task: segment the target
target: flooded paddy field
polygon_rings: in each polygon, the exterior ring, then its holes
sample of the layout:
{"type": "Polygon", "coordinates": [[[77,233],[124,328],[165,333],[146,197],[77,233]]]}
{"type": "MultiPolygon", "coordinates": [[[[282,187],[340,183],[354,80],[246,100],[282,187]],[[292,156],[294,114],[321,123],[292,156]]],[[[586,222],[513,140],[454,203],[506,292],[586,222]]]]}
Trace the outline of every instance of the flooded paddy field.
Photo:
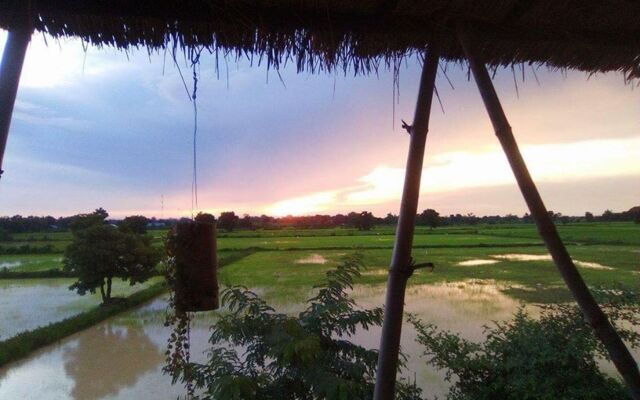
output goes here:
{"type": "MultiPolygon", "coordinates": [[[[0,398],[46,399],[129,399],[138,398],[171,399],[185,393],[181,386],[171,386],[169,377],[162,374],[166,341],[170,332],[163,324],[166,299],[158,299],[144,307],[118,316],[68,338],[60,343],[40,350],[27,359],[0,368],[0,398]]],[[[482,325],[508,318],[519,306],[518,302],[502,294],[491,283],[471,282],[468,283],[412,286],[407,294],[407,310],[444,328],[458,331],[471,340],[482,338],[482,325]]],[[[430,393],[443,395],[448,387],[441,372],[428,367],[420,355],[421,349],[415,340],[416,333],[409,324],[405,324],[402,341],[403,351],[411,356],[407,365],[406,377],[413,379],[430,393]]],[[[194,321],[191,333],[192,355],[195,360],[204,361],[202,353],[206,347],[210,324],[215,323],[215,313],[204,313],[194,321]]],[[[353,296],[364,308],[382,305],[384,286],[360,285],[354,288],[353,296]]],[[[302,310],[307,292],[302,291],[293,300],[278,296],[266,298],[280,311],[294,313],[302,310]]],[[[378,347],[379,329],[358,332],[352,340],[366,347],[378,347]]],[[[264,288],[256,288],[256,292],[264,292],[264,288]]]]}
{"type": "MultiPolygon", "coordinates": [[[[69,317],[99,305],[101,301],[99,294],[88,294],[81,296],[67,289],[75,280],[67,278],[57,278],[53,279],[32,279],[0,280],[0,315],[2,315],[2,322],[0,326],[0,340],[4,340],[26,330],[31,330],[69,317]]],[[[117,296],[126,296],[145,287],[160,278],[153,278],[148,284],[133,286],[119,280],[114,281],[113,293],[117,296]]]]}
{"type": "MultiPolygon", "coordinates": [[[[535,315],[538,303],[550,303],[570,300],[569,295],[545,248],[536,235],[535,226],[513,226],[418,229],[413,256],[416,262],[433,262],[435,270],[419,270],[410,278],[405,309],[426,321],[457,332],[472,340],[483,339],[483,325],[507,319],[522,305],[535,315]]],[[[169,330],[163,326],[166,299],[160,298],[138,309],[126,312],[67,338],[57,344],[40,349],[27,358],[0,368],[0,398],[49,399],[172,399],[184,393],[181,387],[171,385],[170,378],[161,373],[169,330]]],[[[360,232],[350,229],[221,232],[219,240],[219,259],[230,258],[234,261],[218,270],[221,285],[242,285],[253,288],[279,311],[293,313],[301,311],[305,300],[314,293],[313,286],[323,282],[327,271],[336,267],[344,255],[359,251],[365,264],[353,293],[359,304],[368,307],[381,306],[394,237],[392,228],[380,227],[368,232],[360,232]],[[239,249],[243,255],[235,258],[233,249],[239,249]]],[[[567,248],[589,286],[640,288],[640,226],[629,224],[585,224],[585,233],[574,226],[559,227],[561,233],[573,237],[567,248]]],[[[47,324],[95,307],[101,302],[98,295],[80,296],[67,289],[74,279],[0,279],[0,341],[24,330],[47,324]]],[[[426,366],[420,346],[414,340],[417,332],[406,323],[403,329],[402,348],[409,358],[405,375],[413,379],[431,395],[443,396],[447,389],[442,372],[426,366]]],[[[0,268],[29,272],[61,267],[63,254],[46,255],[0,255],[0,268]]],[[[210,325],[216,321],[216,313],[198,314],[192,329],[192,355],[198,360],[207,344],[210,325]]],[[[352,340],[367,347],[378,347],[380,329],[359,332],[352,340]]],[[[146,286],[131,286],[115,280],[114,295],[125,296],[146,286]]],[[[62,234],[52,234],[37,239],[63,243],[69,239],[62,234]]],[[[165,231],[152,231],[156,245],[161,246],[165,231]]]]}

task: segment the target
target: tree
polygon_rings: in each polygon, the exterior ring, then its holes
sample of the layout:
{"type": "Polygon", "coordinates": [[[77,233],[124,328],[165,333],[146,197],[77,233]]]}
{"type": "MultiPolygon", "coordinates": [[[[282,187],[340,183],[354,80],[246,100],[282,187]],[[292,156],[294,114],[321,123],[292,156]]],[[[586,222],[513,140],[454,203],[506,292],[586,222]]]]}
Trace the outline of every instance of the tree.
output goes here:
{"type": "Polygon", "coordinates": [[[239,221],[239,227],[243,229],[247,229],[251,230],[255,229],[254,222],[253,224],[253,219],[250,215],[246,214],[244,214],[242,218],[239,221]]]}
{"type": "MultiPolygon", "coordinates": [[[[203,398],[222,400],[301,400],[324,399],[328,400],[355,399],[372,399],[378,352],[353,343],[349,339],[360,329],[380,326],[382,322],[382,308],[362,309],[348,295],[362,264],[362,256],[352,255],[344,258],[335,270],[326,273],[327,281],[307,303],[307,308],[296,316],[277,312],[256,294],[242,287],[231,287],[222,292],[222,302],[229,307],[211,328],[210,347],[204,364],[189,361],[188,354],[189,344],[184,321],[170,317],[168,321],[175,329],[169,340],[166,365],[164,371],[171,374],[174,382],[180,380],[193,392],[207,393],[203,398]]],[[[420,400],[420,390],[403,379],[396,384],[396,398],[400,400],[420,400]]]]}
{"type": "Polygon", "coordinates": [[[100,208],[89,214],[79,214],[73,217],[69,225],[70,230],[74,233],[85,229],[94,225],[103,224],[105,223],[105,221],[109,214],[108,214],[104,209],[100,208]]]}
{"type": "Polygon", "coordinates": [[[589,212],[586,212],[585,215],[585,221],[588,222],[592,222],[594,221],[594,217],[593,213],[589,212]]]}
{"type": "Polygon", "coordinates": [[[398,216],[390,213],[388,213],[386,217],[382,220],[385,224],[396,225],[398,221],[398,216]]]}
{"type": "Polygon", "coordinates": [[[64,270],[73,274],[79,278],[68,288],[83,296],[86,292],[95,293],[99,287],[103,304],[109,303],[112,299],[112,284],[114,277],[127,281],[132,285],[146,281],[153,273],[156,265],[160,260],[160,252],[151,246],[151,237],[129,232],[125,232],[103,222],[104,215],[94,213],[88,216],[83,216],[76,221],[72,232],[74,241],[66,248],[64,260],[64,270]],[[88,223],[93,220],[93,224],[88,223]]]}
{"type": "Polygon", "coordinates": [[[562,215],[560,213],[556,213],[552,210],[548,210],[547,212],[552,221],[556,222],[555,221],[562,215]]]}
{"type": "Polygon", "coordinates": [[[371,212],[363,211],[354,215],[353,224],[357,229],[362,231],[367,230],[371,230],[374,226],[375,222],[375,218],[371,212]]]}
{"type": "Polygon", "coordinates": [[[433,209],[427,209],[422,212],[418,218],[419,221],[421,221],[421,224],[428,226],[433,229],[440,225],[440,217],[438,212],[433,209]]]}
{"type": "Polygon", "coordinates": [[[613,221],[615,214],[610,210],[608,209],[604,211],[602,215],[602,220],[605,221],[613,221]]]}
{"type": "Polygon", "coordinates": [[[121,231],[126,232],[140,234],[147,234],[147,225],[149,222],[148,218],[143,216],[137,215],[135,216],[129,216],[124,219],[118,226],[121,231]]]}
{"type": "Polygon", "coordinates": [[[223,229],[228,232],[232,231],[238,226],[239,217],[232,211],[228,212],[222,212],[219,217],[217,226],[221,229],[223,229]]]}

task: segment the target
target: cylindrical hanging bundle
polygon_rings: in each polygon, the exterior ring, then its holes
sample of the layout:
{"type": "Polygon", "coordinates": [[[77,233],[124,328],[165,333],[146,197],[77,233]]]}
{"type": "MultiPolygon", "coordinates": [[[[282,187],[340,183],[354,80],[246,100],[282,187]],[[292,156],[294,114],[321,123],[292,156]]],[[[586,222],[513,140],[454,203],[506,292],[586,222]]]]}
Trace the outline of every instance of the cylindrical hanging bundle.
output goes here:
{"type": "Polygon", "coordinates": [[[209,214],[200,214],[193,220],[187,220],[179,221],[171,231],[167,243],[167,252],[173,259],[175,270],[173,286],[175,291],[175,303],[178,310],[186,312],[215,310],[219,308],[219,295],[217,274],[216,218],[209,214]]]}

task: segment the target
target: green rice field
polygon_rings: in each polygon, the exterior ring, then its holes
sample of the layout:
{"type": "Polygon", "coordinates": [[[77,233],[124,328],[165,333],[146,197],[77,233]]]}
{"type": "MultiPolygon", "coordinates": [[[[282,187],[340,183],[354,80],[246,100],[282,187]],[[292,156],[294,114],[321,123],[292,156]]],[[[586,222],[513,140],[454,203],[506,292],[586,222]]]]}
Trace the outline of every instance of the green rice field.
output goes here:
{"type": "MultiPolygon", "coordinates": [[[[482,338],[484,324],[508,319],[520,306],[535,312],[537,303],[565,302],[571,299],[533,225],[482,225],[416,229],[413,257],[416,262],[433,262],[434,270],[418,270],[408,281],[406,311],[474,339],[482,338]]],[[[219,281],[222,286],[242,285],[251,288],[282,312],[297,312],[314,291],[314,286],[323,282],[327,271],[335,267],[345,255],[355,252],[362,254],[365,266],[357,280],[352,294],[359,304],[369,307],[382,305],[388,268],[394,244],[394,227],[381,226],[362,232],[352,229],[296,229],[218,232],[219,281]]],[[[92,388],[86,392],[97,398],[136,398],[153,386],[163,395],[170,393],[175,397],[181,393],[180,387],[172,386],[162,372],[162,354],[168,332],[162,323],[167,298],[161,296],[148,305],[129,311],[70,336],[59,344],[47,346],[24,360],[0,369],[0,397],[20,397],[22,380],[34,378],[42,368],[50,368],[57,373],[33,388],[38,393],[64,399],[77,398],[84,390],[84,379],[58,366],[73,357],[74,349],[86,343],[94,343],[100,348],[111,339],[113,348],[122,348],[122,359],[133,356],[132,363],[140,358],[142,348],[149,349],[148,365],[136,365],[127,375],[140,377],[139,383],[120,380],[98,397],[92,388]],[[58,384],[67,381],[75,383],[73,388],[58,384]]],[[[79,296],[68,289],[74,278],[29,278],[40,273],[62,268],[65,248],[71,241],[69,233],[14,235],[13,242],[0,242],[0,247],[29,245],[33,247],[52,243],[55,250],[52,254],[26,254],[0,255],[0,277],[20,273],[21,279],[0,279],[0,312],[3,316],[0,341],[28,330],[96,309],[100,301],[97,295],[79,296]]],[[[629,223],[581,223],[562,225],[558,227],[581,274],[590,287],[640,289],[640,225],[629,223]]],[[[412,355],[407,363],[419,386],[429,386],[431,392],[444,396],[448,386],[441,373],[424,366],[413,338],[415,331],[405,322],[403,348],[412,355]]],[[[192,332],[195,349],[203,349],[207,342],[208,326],[215,318],[215,312],[198,314],[192,332]]],[[[126,296],[163,279],[159,275],[143,285],[130,286],[116,280],[114,296],[126,296]]],[[[379,329],[368,332],[360,332],[354,340],[366,346],[377,346],[379,329]]],[[[150,231],[156,246],[162,247],[166,230],[150,231]]],[[[105,357],[112,350],[95,350],[95,358],[105,357]]]]}
{"type": "MultiPolygon", "coordinates": [[[[228,260],[219,272],[220,282],[225,285],[241,285],[258,288],[273,298],[302,298],[317,284],[321,282],[326,271],[336,266],[342,256],[353,251],[363,254],[366,267],[358,279],[359,284],[383,288],[394,243],[394,227],[381,225],[370,231],[359,231],[352,229],[296,229],[219,232],[217,241],[220,258],[228,260]]],[[[503,293],[515,299],[530,302],[551,302],[568,300],[569,296],[533,225],[529,224],[512,225],[484,225],[433,228],[417,227],[415,236],[413,256],[416,262],[431,262],[435,264],[434,270],[418,270],[410,280],[409,285],[435,284],[474,280],[496,283],[503,293]]],[[[626,287],[640,289],[640,226],[632,223],[580,223],[559,226],[559,230],[584,279],[592,287],[626,287]]],[[[54,243],[57,250],[52,254],[34,254],[0,255],[0,270],[27,273],[62,268],[64,248],[70,243],[71,237],[68,232],[56,233],[15,235],[12,242],[0,242],[0,247],[20,243],[35,246],[45,243],[54,243]]],[[[29,290],[36,299],[44,295],[42,287],[26,280],[20,290],[16,289],[17,281],[0,280],[3,286],[14,288],[4,293],[9,297],[15,290],[23,295],[29,290]]],[[[58,290],[65,302],[77,295],[67,290],[69,279],[63,284],[54,284],[58,280],[52,279],[46,287],[47,296],[54,296],[49,292],[58,290]]],[[[150,232],[157,246],[162,246],[167,230],[155,230],[150,232]]],[[[10,311],[2,309],[3,316],[10,311]]]]}

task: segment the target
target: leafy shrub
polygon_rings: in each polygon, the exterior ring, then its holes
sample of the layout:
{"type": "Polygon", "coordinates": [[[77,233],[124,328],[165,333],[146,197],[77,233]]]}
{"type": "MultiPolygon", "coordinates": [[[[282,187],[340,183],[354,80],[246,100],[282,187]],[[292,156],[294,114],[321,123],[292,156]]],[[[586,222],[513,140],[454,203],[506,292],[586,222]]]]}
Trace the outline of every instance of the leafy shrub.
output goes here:
{"type": "MultiPolygon", "coordinates": [[[[413,317],[411,319],[418,332],[418,341],[426,347],[425,355],[430,356],[429,363],[438,368],[446,370],[446,379],[454,383],[448,395],[449,400],[517,399],[538,400],[567,399],[600,400],[629,399],[622,383],[606,375],[600,370],[596,361],[597,357],[609,358],[607,353],[589,325],[585,322],[579,309],[569,305],[544,306],[540,319],[531,318],[521,308],[510,322],[496,323],[491,327],[486,327],[487,339],[482,343],[470,342],[451,332],[439,330],[435,325],[425,323],[413,317]]],[[[624,327],[638,325],[638,311],[636,295],[627,293],[608,293],[609,300],[603,307],[624,339],[636,347],[640,342],[639,334],[624,327]],[[624,320],[628,324],[621,325],[624,320]]]]}
{"type": "MultiPolygon", "coordinates": [[[[347,294],[362,264],[362,257],[358,255],[346,256],[337,269],[327,272],[327,282],[319,288],[318,294],[307,301],[307,308],[296,316],[278,313],[254,293],[245,288],[233,287],[223,291],[222,302],[229,308],[229,313],[221,316],[212,329],[207,362],[202,364],[189,362],[188,324],[183,317],[170,316],[168,323],[176,328],[170,340],[165,372],[170,373],[175,383],[179,380],[185,384],[193,398],[222,400],[241,399],[281,400],[294,399],[306,400],[319,399],[368,399],[372,398],[378,352],[357,345],[347,340],[359,330],[382,325],[382,309],[361,310],[347,294]]],[[[397,399],[420,399],[420,390],[402,380],[397,386],[397,399]]]]}

